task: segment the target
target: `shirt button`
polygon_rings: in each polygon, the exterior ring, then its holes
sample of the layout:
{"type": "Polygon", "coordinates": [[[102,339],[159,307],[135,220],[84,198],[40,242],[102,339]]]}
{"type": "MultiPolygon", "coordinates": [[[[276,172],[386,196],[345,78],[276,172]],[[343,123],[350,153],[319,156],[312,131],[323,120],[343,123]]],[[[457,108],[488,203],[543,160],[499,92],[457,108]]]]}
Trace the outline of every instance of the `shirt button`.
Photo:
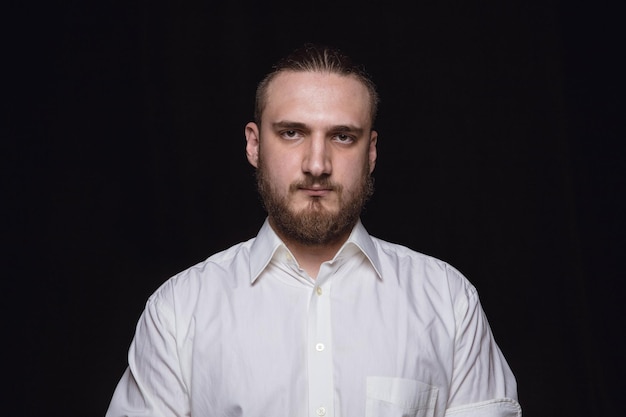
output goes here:
{"type": "Polygon", "coordinates": [[[316,288],[316,292],[318,296],[321,296],[322,294],[322,288],[318,286],[316,288]]]}
{"type": "Polygon", "coordinates": [[[323,343],[319,343],[317,344],[316,344],[315,348],[316,350],[321,352],[322,351],[325,349],[325,345],[323,343]]]}
{"type": "Polygon", "coordinates": [[[326,411],[324,407],[319,407],[316,411],[317,415],[320,416],[324,416],[326,413],[326,411]]]}

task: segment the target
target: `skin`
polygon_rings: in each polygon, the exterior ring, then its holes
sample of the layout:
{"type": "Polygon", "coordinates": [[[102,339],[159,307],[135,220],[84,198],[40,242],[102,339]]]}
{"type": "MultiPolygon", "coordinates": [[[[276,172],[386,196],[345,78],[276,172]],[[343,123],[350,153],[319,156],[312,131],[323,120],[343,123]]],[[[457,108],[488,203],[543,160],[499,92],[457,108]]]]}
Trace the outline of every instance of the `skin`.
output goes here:
{"type": "MultiPolygon", "coordinates": [[[[268,101],[261,117],[261,127],[252,121],[245,126],[247,159],[254,167],[260,170],[270,193],[297,219],[303,217],[333,219],[338,216],[352,203],[352,209],[360,212],[363,204],[364,184],[374,169],[377,155],[377,132],[372,129],[368,91],[356,78],[329,73],[288,71],[277,75],[268,87],[268,101]]],[[[270,212],[269,217],[270,224],[295,257],[301,267],[313,278],[317,276],[321,263],[332,259],[349,236],[351,228],[340,228],[336,233],[323,235],[318,238],[299,238],[282,226],[270,212]]]]}

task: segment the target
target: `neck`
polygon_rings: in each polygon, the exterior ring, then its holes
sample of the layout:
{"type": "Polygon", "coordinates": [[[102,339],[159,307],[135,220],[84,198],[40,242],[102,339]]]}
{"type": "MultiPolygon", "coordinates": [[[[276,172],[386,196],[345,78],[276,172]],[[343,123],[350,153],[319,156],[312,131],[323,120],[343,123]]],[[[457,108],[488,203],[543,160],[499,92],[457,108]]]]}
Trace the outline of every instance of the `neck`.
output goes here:
{"type": "Polygon", "coordinates": [[[348,238],[350,231],[332,241],[321,244],[306,244],[288,237],[274,227],[275,232],[285,244],[297,261],[300,267],[306,271],[311,278],[316,279],[322,263],[333,259],[336,254],[348,238]]]}
{"type": "Polygon", "coordinates": [[[304,245],[294,242],[285,242],[286,245],[297,260],[300,267],[306,271],[308,275],[314,279],[316,279],[322,263],[333,259],[339,249],[345,240],[344,238],[341,242],[325,245],[317,245],[313,246],[309,245],[304,245]]]}

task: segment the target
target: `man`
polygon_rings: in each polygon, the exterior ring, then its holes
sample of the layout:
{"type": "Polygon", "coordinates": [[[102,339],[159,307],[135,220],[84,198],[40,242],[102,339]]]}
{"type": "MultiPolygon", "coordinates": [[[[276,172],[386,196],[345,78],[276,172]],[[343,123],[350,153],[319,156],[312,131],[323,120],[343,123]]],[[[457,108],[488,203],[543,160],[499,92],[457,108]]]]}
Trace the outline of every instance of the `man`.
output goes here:
{"type": "Polygon", "coordinates": [[[268,215],[257,236],[217,254],[169,279],[149,298],[129,351],[129,364],[113,396],[106,416],[339,416],[344,417],[399,416],[521,416],[514,377],[493,338],[474,287],[456,269],[439,260],[368,235],[359,214],[373,191],[371,175],[377,158],[377,133],[373,128],[378,102],[377,90],[367,74],[336,49],[306,45],[278,63],[257,88],[255,120],[245,126],[247,160],[257,169],[258,188],[268,215]]]}

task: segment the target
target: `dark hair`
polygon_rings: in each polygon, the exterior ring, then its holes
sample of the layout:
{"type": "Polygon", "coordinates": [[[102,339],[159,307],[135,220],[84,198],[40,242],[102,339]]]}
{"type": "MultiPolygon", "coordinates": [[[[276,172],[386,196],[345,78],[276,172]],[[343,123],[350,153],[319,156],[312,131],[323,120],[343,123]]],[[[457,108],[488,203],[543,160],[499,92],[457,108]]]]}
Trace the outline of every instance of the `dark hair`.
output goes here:
{"type": "Polygon", "coordinates": [[[372,126],[376,117],[379,101],[379,97],[376,86],[371,77],[362,65],[356,64],[352,59],[337,48],[310,43],[306,43],[278,61],[257,86],[256,93],[254,115],[255,122],[260,126],[262,113],[265,107],[267,100],[266,96],[268,87],[272,80],[279,74],[286,71],[301,72],[326,72],[346,76],[353,76],[367,88],[370,98],[370,111],[372,126]]]}

